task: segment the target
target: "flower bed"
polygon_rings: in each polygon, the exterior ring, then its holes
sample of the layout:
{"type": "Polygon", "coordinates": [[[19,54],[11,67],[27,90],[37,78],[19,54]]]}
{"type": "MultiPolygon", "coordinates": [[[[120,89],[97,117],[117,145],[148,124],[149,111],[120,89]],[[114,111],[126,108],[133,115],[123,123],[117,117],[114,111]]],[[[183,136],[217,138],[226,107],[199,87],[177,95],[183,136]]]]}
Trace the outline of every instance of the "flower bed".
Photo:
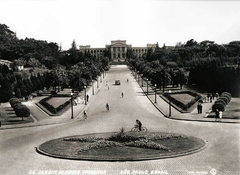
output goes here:
{"type": "Polygon", "coordinates": [[[205,143],[203,140],[197,138],[179,134],[163,133],[147,133],[149,134],[138,132],[127,132],[123,133],[102,133],[68,137],[51,140],[40,145],[37,149],[40,152],[49,156],[72,159],[89,160],[109,160],[114,161],[125,160],[143,160],[163,158],[170,157],[180,156],[188,154],[193,153],[200,150],[204,147],[205,143]],[[113,138],[118,134],[125,138],[130,138],[124,140],[120,138],[119,140],[109,141],[113,138]]]}

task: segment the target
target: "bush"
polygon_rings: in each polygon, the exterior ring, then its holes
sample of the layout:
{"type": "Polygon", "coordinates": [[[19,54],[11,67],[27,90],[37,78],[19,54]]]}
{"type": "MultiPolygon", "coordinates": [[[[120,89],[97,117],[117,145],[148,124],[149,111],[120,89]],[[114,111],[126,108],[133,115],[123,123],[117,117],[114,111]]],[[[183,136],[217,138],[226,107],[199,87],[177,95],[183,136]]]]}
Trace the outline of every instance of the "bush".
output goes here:
{"type": "Polygon", "coordinates": [[[22,117],[22,121],[23,119],[23,117],[29,117],[30,115],[30,111],[28,107],[24,105],[19,105],[15,108],[15,112],[18,117],[22,117]]]}
{"type": "Polygon", "coordinates": [[[221,103],[219,103],[217,102],[213,104],[212,109],[213,113],[214,111],[215,113],[217,108],[219,111],[225,111],[225,105],[224,105],[221,103]]]}
{"type": "Polygon", "coordinates": [[[10,104],[13,109],[14,107],[14,105],[20,103],[21,105],[21,103],[19,99],[14,97],[13,99],[12,97],[9,101],[10,104]]]}
{"type": "Polygon", "coordinates": [[[218,98],[219,100],[224,101],[226,105],[230,102],[229,98],[227,97],[222,97],[222,96],[218,98]]]}
{"type": "Polygon", "coordinates": [[[225,107],[227,105],[226,101],[221,98],[218,98],[215,103],[222,103],[225,107]]]}

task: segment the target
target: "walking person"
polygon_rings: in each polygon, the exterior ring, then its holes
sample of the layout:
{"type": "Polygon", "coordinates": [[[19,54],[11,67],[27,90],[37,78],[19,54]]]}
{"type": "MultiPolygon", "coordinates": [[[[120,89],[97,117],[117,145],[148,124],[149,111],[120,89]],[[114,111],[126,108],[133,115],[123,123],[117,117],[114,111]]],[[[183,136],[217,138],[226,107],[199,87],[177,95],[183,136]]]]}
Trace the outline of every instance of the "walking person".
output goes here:
{"type": "Polygon", "coordinates": [[[85,110],[84,111],[84,120],[87,120],[87,114],[85,110]]]}
{"type": "Polygon", "coordinates": [[[121,94],[122,98],[124,97],[123,91],[121,94]]]}
{"type": "Polygon", "coordinates": [[[89,99],[89,95],[87,93],[86,97],[87,103],[89,99]]]}
{"type": "Polygon", "coordinates": [[[216,117],[215,120],[216,121],[220,120],[219,119],[219,111],[220,110],[216,109],[215,116],[216,117]]]}
{"type": "Polygon", "coordinates": [[[107,102],[106,107],[107,111],[109,111],[109,104],[107,102]]]}

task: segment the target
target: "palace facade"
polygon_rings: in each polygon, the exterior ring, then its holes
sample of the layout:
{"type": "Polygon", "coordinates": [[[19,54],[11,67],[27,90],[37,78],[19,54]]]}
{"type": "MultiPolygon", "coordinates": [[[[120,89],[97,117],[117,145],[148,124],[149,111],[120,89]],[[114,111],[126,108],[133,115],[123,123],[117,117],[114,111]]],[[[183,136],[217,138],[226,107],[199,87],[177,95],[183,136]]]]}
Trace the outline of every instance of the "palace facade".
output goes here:
{"type": "Polygon", "coordinates": [[[91,48],[91,46],[89,45],[84,45],[86,46],[80,45],[80,48],[79,48],[81,52],[88,52],[93,55],[97,57],[103,56],[102,55],[106,52],[108,52],[111,59],[115,60],[119,60],[126,59],[128,56],[130,52],[131,52],[140,58],[144,55],[143,54],[147,53],[148,49],[150,48],[154,49],[156,48],[156,44],[147,44],[146,47],[132,47],[132,45],[126,43],[126,40],[113,40],[110,45],[106,45],[105,48],[91,48]]]}

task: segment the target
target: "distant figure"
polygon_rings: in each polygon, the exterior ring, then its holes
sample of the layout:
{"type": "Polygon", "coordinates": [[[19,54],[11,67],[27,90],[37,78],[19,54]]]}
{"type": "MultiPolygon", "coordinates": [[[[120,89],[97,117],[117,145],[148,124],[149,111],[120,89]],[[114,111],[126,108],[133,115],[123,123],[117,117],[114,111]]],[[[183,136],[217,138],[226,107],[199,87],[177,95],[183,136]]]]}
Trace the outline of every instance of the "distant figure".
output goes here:
{"type": "Polygon", "coordinates": [[[217,108],[215,113],[215,115],[216,113],[215,118],[216,116],[215,121],[218,121],[219,117],[219,110],[217,108]]]}
{"type": "Polygon", "coordinates": [[[122,98],[124,97],[123,91],[121,94],[122,98]]]}
{"type": "Polygon", "coordinates": [[[199,104],[200,108],[200,115],[202,112],[202,107],[203,109],[202,103],[199,104]]]}
{"type": "Polygon", "coordinates": [[[109,111],[109,104],[107,102],[106,107],[107,111],[109,111]]]}
{"type": "Polygon", "coordinates": [[[220,123],[222,119],[222,113],[224,112],[220,111],[219,112],[219,119],[220,123]]]}
{"type": "Polygon", "coordinates": [[[87,114],[85,110],[84,111],[84,120],[87,120],[87,114]]]}
{"type": "Polygon", "coordinates": [[[127,83],[129,81],[127,78],[127,83]]]}
{"type": "Polygon", "coordinates": [[[89,95],[87,93],[86,97],[87,103],[89,99],[89,95]]]}

